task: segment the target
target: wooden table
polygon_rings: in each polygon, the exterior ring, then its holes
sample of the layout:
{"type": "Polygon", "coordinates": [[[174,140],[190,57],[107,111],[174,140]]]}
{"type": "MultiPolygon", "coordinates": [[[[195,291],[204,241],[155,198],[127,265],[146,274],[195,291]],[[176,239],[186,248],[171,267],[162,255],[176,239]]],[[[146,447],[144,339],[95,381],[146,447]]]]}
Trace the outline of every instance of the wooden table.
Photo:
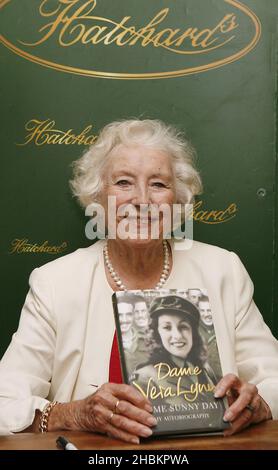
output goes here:
{"type": "Polygon", "coordinates": [[[127,444],[123,442],[100,435],[84,432],[73,432],[65,431],[42,434],[23,433],[7,436],[0,436],[0,450],[56,450],[56,439],[61,434],[76,445],[79,450],[96,450],[100,451],[105,450],[166,450],[278,450],[278,420],[261,423],[253,426],[238,434],[229,437],[215,436],[178,438],[168,439],[152,439],[142,442],[139,446],[127,444]]]}

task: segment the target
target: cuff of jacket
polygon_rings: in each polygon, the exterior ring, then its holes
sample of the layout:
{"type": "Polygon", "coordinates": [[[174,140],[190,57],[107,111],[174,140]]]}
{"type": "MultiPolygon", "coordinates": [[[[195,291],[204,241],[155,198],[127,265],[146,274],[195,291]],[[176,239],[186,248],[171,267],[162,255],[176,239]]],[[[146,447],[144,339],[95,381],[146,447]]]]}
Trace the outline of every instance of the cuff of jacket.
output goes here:
{"type": "Polygon", "coordinates": [[[33,423],[35,416],[36,410],[43,410],[43,409],[49,401],[45,399],[40,397],[33,396],[25,399],[19,399],[19,400],[8,398],[0,398],[0,409],[6,410],[0,414],[0,435],[6,435],[11,434],[22,431],[27,428],[33,423]]]}
{"type": "Polygon", "coordinates": [[[271,381],[269,380],[257,385],[258,390],[260,395],[268,405],[271,411],[273,420],[277,420],[278,418],[278,399],[277,401],[278,393],[278,381],[271,381]]]}

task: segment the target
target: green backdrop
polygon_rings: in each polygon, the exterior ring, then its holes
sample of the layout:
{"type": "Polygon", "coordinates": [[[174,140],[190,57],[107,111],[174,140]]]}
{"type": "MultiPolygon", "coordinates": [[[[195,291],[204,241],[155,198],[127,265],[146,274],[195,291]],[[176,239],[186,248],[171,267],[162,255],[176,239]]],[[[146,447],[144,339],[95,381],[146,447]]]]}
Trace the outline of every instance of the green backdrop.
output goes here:
{"type": "Polygon", "coordinates": [[[274,255],[277,250],[277,206],[276,109],[277,75],[277,30],[278,0],[178,0],[174,2],[163,0],[93,0],[89,1],[71,0],[1,0],[0,4],[2,23],[1,71],[2,85],[1,100],[2,110],[1,143],[1,308],[0,325],[1,354],[5,350],[17,325],[22,305],[28,289],[28,278],[32,269],[91,242],[85,238],[86,217],[71,195],[68,184],[71,173],[70,163],[78,158],[103,125],[116,119],[133,117],[158,118],[174,124],[185,130],[198,152],[198,165],[204,181],[204,192],[195,208],[194,238],[238,252],[255,283],[255,299],[265,319],[277,336],[278,332],[277,288],[278,266],[274,255]]]}

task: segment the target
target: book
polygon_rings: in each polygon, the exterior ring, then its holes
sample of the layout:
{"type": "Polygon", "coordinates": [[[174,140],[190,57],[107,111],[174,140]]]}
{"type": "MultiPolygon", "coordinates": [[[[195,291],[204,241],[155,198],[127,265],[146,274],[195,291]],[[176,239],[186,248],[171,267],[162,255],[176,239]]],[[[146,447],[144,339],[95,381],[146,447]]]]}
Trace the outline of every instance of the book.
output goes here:
{"type": "Polygon", "coordinates": [[[222,376],[221,364],[213,322],[213,318],[206,289],[200,288],[191,288],[186,290],[174,289],[117,291],[112,297],[123,378],[124,382],[133,386],[152,403],[154,415],[158,423],[153,429],[153,436],[178,435],[197,435],[211,433],[221,433],[230,425],[222,420],[228,403],[225,398],[214,398],[215,386],[222,376]]]}

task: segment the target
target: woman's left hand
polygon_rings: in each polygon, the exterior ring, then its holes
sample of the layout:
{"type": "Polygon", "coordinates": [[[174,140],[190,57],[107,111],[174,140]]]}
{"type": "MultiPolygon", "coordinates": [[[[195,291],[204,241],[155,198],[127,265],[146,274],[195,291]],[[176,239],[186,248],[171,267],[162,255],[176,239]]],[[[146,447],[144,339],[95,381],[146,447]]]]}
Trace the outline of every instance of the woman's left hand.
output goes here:
{"type": "Polygon", "coordinates": [[[214,395],[218,398],[227,396],[229,405],[229,408],[225,411],[224,420],[231,422],[231,427],[223,433],[228,436],[240,431],[248,426],[252,423],[256,423],[273,418],[269,407],[262,397],[258,394],[258,390],[256,386],[240,379],[234,374],[226,374],[219,382],[216,386],[214,395]]]}

